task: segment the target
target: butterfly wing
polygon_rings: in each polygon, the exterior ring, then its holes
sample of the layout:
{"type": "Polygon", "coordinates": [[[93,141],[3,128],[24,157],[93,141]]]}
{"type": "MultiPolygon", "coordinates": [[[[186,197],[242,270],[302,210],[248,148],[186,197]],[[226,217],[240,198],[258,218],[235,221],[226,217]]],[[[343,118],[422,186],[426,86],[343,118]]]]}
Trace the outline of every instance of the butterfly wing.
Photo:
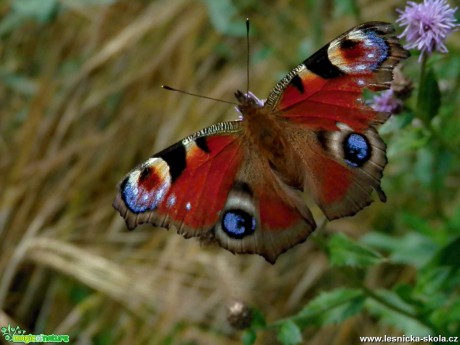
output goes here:
{"type": "Polygon", "coordinates": [[[138,224],[149,222],[156,226],[169,227],[173,225],[179,233],[187,237],[199,237],[208,241],[215,240],[223,247],[235,253],[255,253],[261,255],[268,261],[273,263],[280,254],[295,244],[305,240],[310,232],[316,227],[312,216],[298,194],[282,183],[271,171],[267,163],[255,152],[249,148],[238,121],[217,124],[202,130],[155,155],[128,173],[119,186],[119,190],[113,205],[125,219],[128,227],[133,230],[138,224]]]}
{"type": "Polygon", "coordinates": [[[383,170],[386,164],[385,145],[374,128],[387,120],[389,114],[377,112],[363,101],[362,94],[364,88],[374,91],[386,89],[390,86],[394,67],[403,59],[408,57],[409,53],[402,48],[391,25],[383,22],[369,22],[355,27],[329,43],[299,65],[277,84],[268,97],[265,105],[276,116],[288,121],[285,129],[286,135],[299,156],[305,172],[305,189],[309,192],[328,218],[332,219],[354,214],[372,201],[371,193],[374,188],[383,202],[387,198],[379,186],[383,170]]]}
{"type": "Polygon", "coordinates": [[[365,129],[370,125],[384,123],[388,115],[375,112],[362,101],[362,92],[365,88],[374,91],[389,89],[393,76],[393,69],[402,60],[409,56],[409,52],[402,48],[391,24],[380,22],[369,22],[360,25],[346,32],[326,45],[291,71],[286,77],[279,81],[268,97],[265,106],[275,113],[282,112],[282,116],[294,122],[308,125],[311,128],[318,128],[326,130],[336,130],[336,122],[345,122],[351,127],[357,129],[365,129]]]}

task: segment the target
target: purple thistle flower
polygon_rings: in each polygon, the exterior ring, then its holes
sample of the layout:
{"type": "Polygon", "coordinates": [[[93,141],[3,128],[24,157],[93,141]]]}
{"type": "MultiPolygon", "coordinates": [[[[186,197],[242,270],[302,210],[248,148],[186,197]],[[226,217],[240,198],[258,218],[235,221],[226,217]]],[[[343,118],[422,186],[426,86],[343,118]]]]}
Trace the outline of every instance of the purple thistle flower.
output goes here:
{"type": "Polygon", "coordinates": [[[454,14],[457,8],[451,8],[446,0],[425,0],[420,4],[409,1],[404,11],[397,9],[400,15],[396,22],[405,28],[403,32],[399,37],[405,37],[408,43],[406,46],[407,49],[417,49],[421,51],[420,60],[424,54],[429,54],[435,51],[446,53],[448,51],[444,43],[445,38],[458,26],[455,19],[454,14]]]}
{"type": "Polygon", "coordinates": [[[395,114],[400,112],[403,106],[403,102],[395,96],[393,89],[388,90],[384,91],[379,94],[374,96],[371,102],[371,107],[375,110],[379,112],[384,112],[391,113],[395,114]]]}

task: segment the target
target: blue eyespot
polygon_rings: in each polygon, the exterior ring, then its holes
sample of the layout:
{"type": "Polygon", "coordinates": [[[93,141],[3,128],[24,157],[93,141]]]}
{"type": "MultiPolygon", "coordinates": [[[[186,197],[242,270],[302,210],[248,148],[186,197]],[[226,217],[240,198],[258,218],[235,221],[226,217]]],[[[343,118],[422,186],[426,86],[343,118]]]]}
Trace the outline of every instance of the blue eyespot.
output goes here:
{"type": "Polygon", "coordinates": [[[363,165],[370,158],[371,154],[371,147],[367,139],[362,135],[355,133],[350,133],[345,139],[343,143],[344,158],[347,164],[352,167],[359,167],[363,165]]]}
{"type": "Polygon", "coordinates": [[[369,40],[369,44],[374,48],[375,52],[371,53],[371,57],[368,57],[369,62],[376,61],[369,67],[372,71],[378,68],[388,57],[389,53],[389,49],[387,44],[383,38],[379,36],[376,32],[372,31],[366,32],[367,38],[369,40]]]}
{"type": "Polygon", "coordinates": [[[240,239],[253,233],[254,233],[256,226],[256,219],[246,212],[240,209],[234,209],[226,211],[222,219],[222,228],[229,236],[233,238],[240,239]]]}

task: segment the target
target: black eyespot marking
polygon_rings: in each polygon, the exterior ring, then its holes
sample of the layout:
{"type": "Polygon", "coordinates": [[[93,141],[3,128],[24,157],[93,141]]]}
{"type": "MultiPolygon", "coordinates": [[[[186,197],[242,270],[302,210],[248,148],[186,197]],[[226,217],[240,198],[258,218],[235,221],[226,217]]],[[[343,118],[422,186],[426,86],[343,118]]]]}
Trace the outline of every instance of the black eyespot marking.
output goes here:
{"type": "Polygon", "coordinates": [[[352,167],[360,167],[367,161],[368,161],[371,155],[371,147],[366,137],[360,134],[356,133],[350,133],[343,142],[344,157],[347,164],[352,167]]]}
{"type": "Polygon", "coordinates": [[[305,91],[305,89],[301,78],[297,74],[291,79],[290,83],[299,91],[299,93],[303,94],[305,91]]]}
{"type": "Polygon", "coordinates": [[[336,66],[331,62],[328,56],[328,52],[329,44],[322,48],[310,57],[303,62],[306,68],[312,72],[326,79],[330,79],[338,77],[345,74],[336,66]]]}
{"type": "Polygon", "coordinates": [[[151,167],[147,166],[143,168],[139,176],[139,181],[142,181],[149,177],[151,173],[151,167]]]}
{"type": "Polygon", "coordinates": [[[166,162],[169,167],[169,172],[171,177],[171,181],[174,182],[182,173],[186,167],[186,150],[183,144],[180,142],[158,153],[153,157],[160,157],[166,162]]]}
{"type": "Polygon", "coordinates": [[[235,191],[244,193],[252,197],[253,195],[253,193],[250,187],[247,183],[240,181],[236,181],[231,189],[235,191]]]}
{"type": "Polygon", "coordinates": [[[340,42],[340,48],[343,49],[352,49],[358,45],[359,43],[360,45],[360,41],[350,39],[346,39],[340,42]]]}
{"type": "Polygon", "coordinates": [[[198,137],[195,141],[196,145],[204,152],[206,153],[210,153],[210,150],[207,144],[207,142],[205,137],[198,137]]]}
{"type": "Polygon", "coordinates": [[[127,176],[126,178],[124,178],[120,185],[120,189],[122,198],[125,204],[127,204],[126,195],[126,187],[128,183],[129,179],[127,176]]]}
{"type": "Polygon", "coordinates": [[[380,36],[384,36],[390,32],[394,31],[393,29],[389,31],[386,32],[382,30],[380,30],[377,28],[373,28],[371,29],[365,30],[365,33],[368,34],[369,32],[373,32],[380,36]]]}
{"type": "Polygon", "coordinates": [[[232,209],[226,211],[222,218],[222,228],[229,237],[237,239],[241,239],[245,237],[254,233],[256,226],[256,219],[246,212],[240,209],[232,209]]]}
{"type": "Polygon", "coordinates": [[[323,149],[326,151],[328,151],[328,147],[327,142],[328,144],[327,132],[325,131],[320,131],[316,133],[318,141],[323,149]]]}

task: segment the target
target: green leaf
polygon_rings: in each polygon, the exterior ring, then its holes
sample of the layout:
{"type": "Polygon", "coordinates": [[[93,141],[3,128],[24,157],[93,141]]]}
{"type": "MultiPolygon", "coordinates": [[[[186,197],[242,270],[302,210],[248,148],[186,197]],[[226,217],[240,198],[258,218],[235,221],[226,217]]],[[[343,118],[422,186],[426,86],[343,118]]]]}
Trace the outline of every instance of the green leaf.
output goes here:
{"type": "Polygon", "coordinates": [[[65,5],[69,7],[85,7],[94,6],[109,5],[114,3],[118,0],[66,0],[65,5]]]}
{"type": "MultiPolygon", "coordinates": [[[[430,139],[429,135],[423,131],[419,128],[410,127],[404,133],[404,135],[395,135],[389,145],[387,152],[388,157],[391,158],[401,156],[407,157],[414,152],[419,149],[425,147],[429,143],[430,139]]],[[[389,121],[393,122],[393,118],[389,121]]],[[[412,122],[412,115],[410,119],[412,122]]]]}
{"type": "Polygon", "coordinates": [[[448,330],[453,334],[458,333],[454,331],[460,329],[460,320],[456,311],[460,310],[460,305],[458,305],[458,288],[460,285],[460,276],[456,270],[448,266],[442,266],[440,267],[434,266],[440,262],[438,257],[419,272],[417,278],[413,292],[413,298],[418,301],[422,309],[421,313],[435,325],[440,330],[448,330]]]}
{"type": "Polygon", "coordinates": [[[242,341],[243,345],[254,345],[257,337],[256,331],[252,329],[249,329],[244,331],[242,337],[242,341]]]}
{"type": "Polygon", "coordinates": [[[342,233],[338,233],[331,238],[328,244],[328,251],[331,263],[334,266],[366,267],[377,264],[383,260],[380,254],[352,240],[342,233]]]}
{"type": "Polygon", "coordinates": [[[356,0],[335,0],[333,1],[334,5],[334,17],[339,18],[339,17],[343,17],[345,15],[352,15],[356,18],[360,18],[360,7],[356,0]]]}
{"type": "Polygon", "coordinates": [[[210,18],[215,28],[218,32],[235,36],[244,36],[246,33],[246,28],[243,20],[239,19],[238,22],[232,22],[232,19],[238,15],[237,9],[231,0],[221,0],[217,1],[213,0],[204,0],[204,2],[207,6],[210,18]]]}
{"type": "Polygon", "coordinates": [[[302,335],[299,327],[292,320],[283,321],[278,330],[277,338],[282,344],[287,345],[294,345],[302,343],[302,335]]]}
{"type": "Polygon", "coordinates": [[[368,310],[372,315],[380,317],[384,323],[392,325],[403,331],[406,334],[411,334],[415,336],[424,336],[432,333],[432,330],[413,318],[404,314],[407,313],[414,314],[414,308],[397,295],[395,292],[387,290],[380,290],[375,294],[382,300],[371,299],[369,298],[366,303],[366,306],[368,310]],[[392,308],[391,305],[397,306],[398,310],[392,308]],[[401,309],[406,313],[401,313],[401,309]]]}
{"type": "Polygon", "coordinates": [[[6,16],[0,20],[0,36],[7,34],[19,27],[26,21],[32,18],[33,19],[41,23],[46,23],[52,20],[58,12],[60,6],[57,0],[15,0],[10,2],[11,4],[11,9],[6,16]]]}
{"type": "Polygon", "coordinates": [[[449,301],[451,303],[446,303],[446,305],[436,309],[433,313],[431,317],[434,323],[441,325],[446,325],[449,327],[444,327],[450,329],[452,334],[460,334],[460,324],[459,320],[460,310],[460,299],[456,298],[449,301]]]}
{"type": "Polygon", "coordinates": [[[452,213],[452,215],[447,224],[449,229],[451,229],[453,232],[458,233],[460,232],[460,202],[455,208],[455,209],[452,213]]]}
{"type": "Polygon", "coordinates": [[[420,234],[412,232],[400,237],[395,237],[380,233],[373,232],[366,235],[362,238],[362,242],[373,247],[381,249],[389,252],[389,258],[392,262],[412,265],[416,267],[421,267],[428,263],[431,260],[437,249],[437,245],[429,238],[420,234]]]}
{"type": "Polygon", "coordinates": [[[431,224],[425,219],[427,218],[423,218],[418,215],[413,214],[406,212],[403,210],[401,213],[401,219],[403,223],[411,229],[428,236],[432,234],[433,232],[433,228],[431,224]]]}
{"type": "Polygon", "coordinates": [[[314,299],[297,314],[294,316],[297,323],[301,326],[307,326],[312,324],[325,325],[325,324],[340,323],[350,317],[355,315],[361,311],[363,307],[366,298],[361,289],[350,289],[344,288],[328,292],[324,292],[314,299]]]}
{"type": "Polygon", "coordinates": [[[444,266],[440,267],[433,267],[430,265],[420,271],[414,290],[414,292],[424,299],[424,302],[432,304],[435,302],[443,303],[449,291],[455,289],[460,283],[460,275],[457,274],[449,267],[444,266]]]}
{"type": "Polygon", "coordinates": [[[12,89],[16,92],[28,96],[32,96],[36,94],[38,86],[36,82],[32,79],[25,76],[19,74],[9,73],[3,73],[0,69],[0,79],[3,84],[8,87],[12,89]]]}
{"type": "Polygon", "coordinates": [[[456,270],[460,270],[460,237],[458,237],[439,251],[436,257],[437,261],[438,261],[438,265],[443,266],[450,266],[456,270]]]}
{"type": "Polygon", "coordinates": [[[13,12],[20,17],[27,18],[33,18],[40,22],[44,23],[47,22],[53,18],[58,8],[59,4],[56,0],[16,0],[11,3],[13,12]]]}
{"type": "Polygon", "coordinates": [[[251,328],[257,329],[260,328],[264,328],[267,324],[264,316],[262,312],[256,308],[253,308],[252,311],[252,317],[251,328]]]}
{"type": "Polygon", "coordinates": [[[435,75],[433,70],[429,68],[421,81],[418,98],[418,102],[417,107],[424,120],[429,121],[437,115],[441,104],[441,95],[438,83],[435,75]]]}

